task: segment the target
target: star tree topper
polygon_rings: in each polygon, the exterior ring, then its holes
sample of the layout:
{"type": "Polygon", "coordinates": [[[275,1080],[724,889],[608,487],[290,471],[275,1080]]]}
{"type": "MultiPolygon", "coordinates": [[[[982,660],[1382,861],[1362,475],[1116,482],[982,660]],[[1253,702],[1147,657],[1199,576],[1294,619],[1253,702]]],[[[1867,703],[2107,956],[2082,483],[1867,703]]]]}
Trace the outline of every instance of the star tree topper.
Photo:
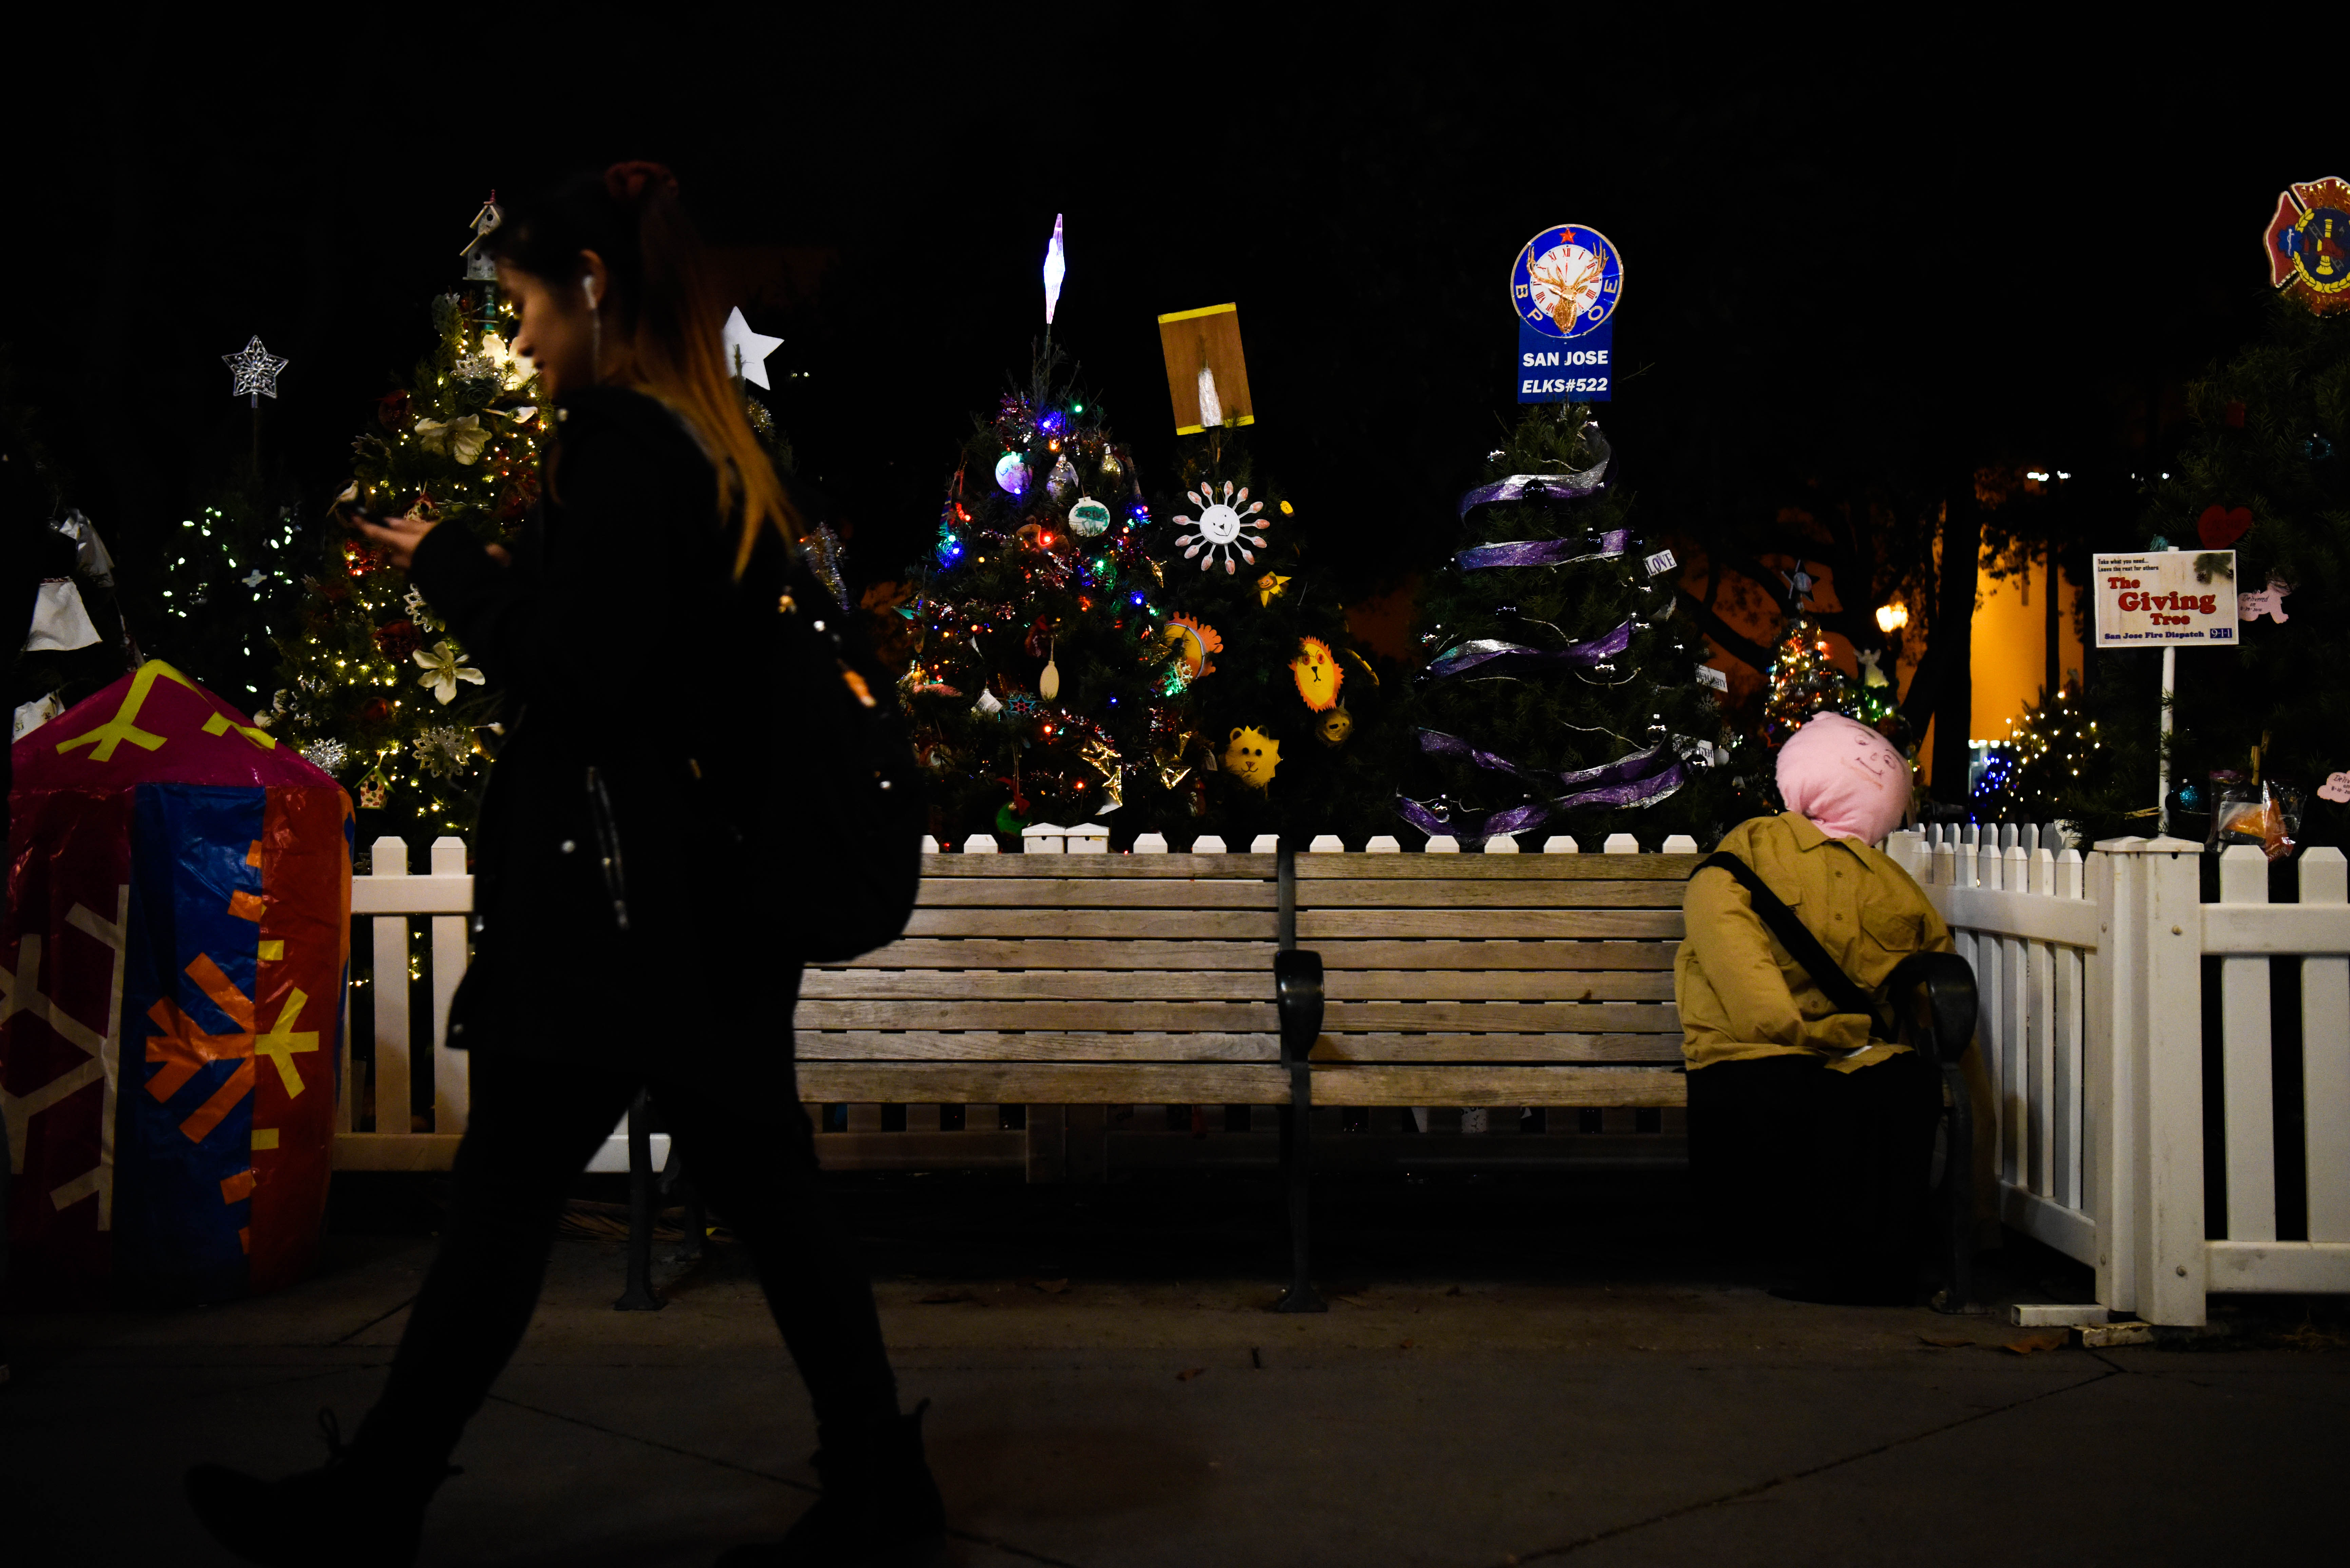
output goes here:
{"type": "Polygon", "coordinates": [[[772,389],[764,360],[785,340],[781,337],[764,336],[751,329],[740,307],[732,310],[723,328],[725,358],[729,371],[763,389],[772,389]]]}
{"type": "Polygon", "coordinates": [[[222,355],[223,363],[232,369],[234,379],[233,395],[249,395],[256,408],[259,396],[277,397],[276,378],[290,363],[286,358],[270,355],[256,334],[243,349],[233,355],[222,355]]]}

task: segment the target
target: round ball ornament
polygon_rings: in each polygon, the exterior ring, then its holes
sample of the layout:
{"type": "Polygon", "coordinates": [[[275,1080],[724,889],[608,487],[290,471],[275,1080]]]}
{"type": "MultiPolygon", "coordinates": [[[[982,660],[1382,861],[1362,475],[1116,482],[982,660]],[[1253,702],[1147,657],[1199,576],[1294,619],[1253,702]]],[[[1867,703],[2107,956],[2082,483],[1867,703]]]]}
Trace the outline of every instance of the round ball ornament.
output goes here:
{"type": "Polygon", "coordinates": [[[1031,484],[1031,474],[1023,454],[1016,452],[1007,452],[998,461],[994,469],[994,478],[1000,488],[1014,496],[1024,495],[1031,484]]]}
{"type": "Polygon", "coordinates": [[[1083,537],[1095,537],[1107,531],[1112,520],[1108,506],[1087,495],[1070,504],[1067,514],[1068,525],[1074,533],[1083,537]]]}

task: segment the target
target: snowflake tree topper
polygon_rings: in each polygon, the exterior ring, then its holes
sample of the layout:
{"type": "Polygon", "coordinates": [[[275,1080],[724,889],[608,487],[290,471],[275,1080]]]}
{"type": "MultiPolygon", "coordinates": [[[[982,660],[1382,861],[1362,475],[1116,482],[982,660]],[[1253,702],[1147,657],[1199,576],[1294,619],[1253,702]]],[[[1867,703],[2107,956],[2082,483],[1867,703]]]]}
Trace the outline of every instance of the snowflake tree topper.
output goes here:
{"type": "Polygon", "coordinates": [[[223,363],[232,369],[234,379],[233,395],[248,395],[256,409],[261,395],[277,398],[276,379],[290,362],[286,358],[270,355],[256,334],[243,349],[234,354],[222,356],[223,363]]]}
{"type": "Polygon", "coordinates": [[[1209,570],[1221,558],[1228,575],[1236,571],[1231,554],[1253,566],[1255,560],[1248,546],[1263,549],[1267,542],[1262,535],[1246,532],[1270,525],[1256,515],[1263,511],[1263,502],[1251,503],[1245,486],[1236,491],[1230,481],[1224,483],[1220,500],[1211,483],[1196,492],[1186,492],[1187,499],[1201,509],[1197,520],[1179,514],[1172,521],[1197,533],[1180,534],[1173,542],[1186,545],[1184,559],[1201,556],[1201,569],[1209,570]]]}

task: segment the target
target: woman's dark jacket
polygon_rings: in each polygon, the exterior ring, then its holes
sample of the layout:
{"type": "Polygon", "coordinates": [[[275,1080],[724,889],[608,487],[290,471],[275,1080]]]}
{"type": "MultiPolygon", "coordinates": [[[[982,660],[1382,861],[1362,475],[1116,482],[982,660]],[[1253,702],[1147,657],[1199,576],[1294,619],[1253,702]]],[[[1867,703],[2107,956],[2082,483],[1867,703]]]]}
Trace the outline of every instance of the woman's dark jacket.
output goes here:
{"type": "Polygon", "coordinates": [[[787,1056],[798,970],[763,932],[742,867],[739,827],[713,786],[755,767],[764,692],[740,634],[752,602],[773,603],[781,552],[763,548],[743,583],[732,578],[735,530],[718,518],[713,465],[681,419],[654,398],[601,387],[560,399],[543,494],[502,566],[460,527],[434,528],[416,549],[411,578],[500,694],[506,733],[484,795],[475,846],[474,959],[452,1009],[451,1044],[557,1059],[586,1049],[681,1050],[721,1037],[787,1056]]]}

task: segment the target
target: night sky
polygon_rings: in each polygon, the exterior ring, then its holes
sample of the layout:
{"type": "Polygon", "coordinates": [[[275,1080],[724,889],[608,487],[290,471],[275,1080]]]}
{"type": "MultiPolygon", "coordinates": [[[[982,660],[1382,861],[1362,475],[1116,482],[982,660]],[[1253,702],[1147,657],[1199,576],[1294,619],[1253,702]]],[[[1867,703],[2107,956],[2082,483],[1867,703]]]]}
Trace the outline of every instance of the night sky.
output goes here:
{"type": "MultiPolygon", "coordinates": [[[[1703,537],[1825,479],[1914,493],[1978,462],[2031,462],[2118,480],[2147,466],[2147,406],[2259,327],[2266,288],[2258,240],[2282,185],[2328,172],[2290,130],[2214,139],[2172,131],[2157,88],[2106,57],[2027,60],[1950,38],[1869,62],[1802,37],[1715,42],[1701,60],[1676,36],[1461,37],[1409,9],[1349,11],[1343,38],[1175,18],[1131,34],[1056,11],[829,31],[805,19],[664,33],[637,13],[498,12],[473,37],[420,13],[384,14],[305,52],[175,23],[90,45],[104,68],[58,75],[16,97],[20,209],[4,344],[12,397],[36,405],[79,504],[116,542],[135,607],[141,558],[250,445],[252,420],[218,358],[256,333],[293,363],[262,420],[262,448],[310,516],[346,480],[349,440],[427,345],[429,298],[455,282],[468,221],[484,194],[625,156],[668,161],[779,350],[775,410],[837,520],[853,526],[856,574],[886,578],[923,549],[955,447],[1042,328],[1038,263],[1055,213],[1066,213],[1069,275],[1055,334],[1155,477],[1173,448],[1155,315],[1236,300],[1250,358],[1259,465],[1295,498],[1321,566],[1355,597],[1379,591],[1441,553],[1456,496],[1513,414],[1508,265],[1534,231],[1570,220],[1606,231],[1626,257],[1617,401],[1604,413],[1645,529],[1703,537]]],[[[2127,535],[2134,504],[2119,487],[2114,525],[2127,535]]]]}

